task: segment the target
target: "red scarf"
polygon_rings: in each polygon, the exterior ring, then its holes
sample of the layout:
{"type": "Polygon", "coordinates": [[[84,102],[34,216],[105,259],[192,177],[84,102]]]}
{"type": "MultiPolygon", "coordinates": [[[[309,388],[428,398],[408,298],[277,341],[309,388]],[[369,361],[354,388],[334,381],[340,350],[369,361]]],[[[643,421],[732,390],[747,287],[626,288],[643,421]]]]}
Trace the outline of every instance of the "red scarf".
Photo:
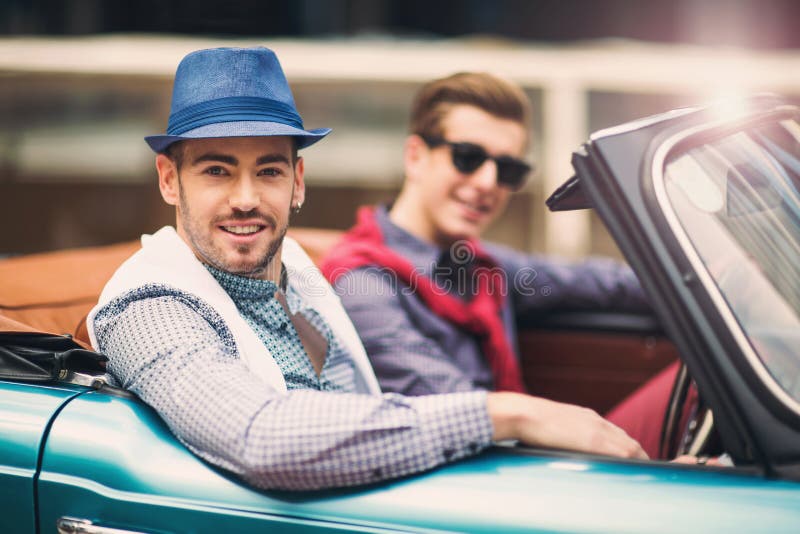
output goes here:
{"type": "Polygon", "coordinates": [[[374,207],[363,207],[358,210],[356,225],[345,234],[343,238],[324,261],[321,271],[331,283],[349,270],[367,266],[375,266],[390,269],[405,284],[414,287],[416,293],[436,315],[479,338],[483,354],[487,359],[493,375],[496,390],[525,392],[518,361],[507,338],[501,316],[505,292],[505,280],[492,258],[482,250],[476,241],[468,242],[477,266],[485,268],[477,277],[478,287],[475,296],[468,302],[446,293],[429,277],[421,276],[409,261],[385,245],[381,231],[375,219],[374,207]]]}

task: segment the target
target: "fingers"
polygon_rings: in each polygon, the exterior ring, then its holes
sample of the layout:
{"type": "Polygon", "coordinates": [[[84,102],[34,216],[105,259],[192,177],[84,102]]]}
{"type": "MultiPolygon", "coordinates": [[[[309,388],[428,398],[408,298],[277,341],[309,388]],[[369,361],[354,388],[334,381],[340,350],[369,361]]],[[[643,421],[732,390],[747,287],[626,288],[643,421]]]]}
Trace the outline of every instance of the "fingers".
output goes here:
{"type": "Polygon", "coordinates": [[[578,425],[571,430],[575,435],[577,440],[582,435],[588,436],[590,441],[587,446],[578,445],[574,450],[591,453],[619,457],[645,460],[650,458],[638,442],[630,437],[627,433],[592,410],[565,404],[559,404],[557,409],[562,410],[578,409],[583,411],[583,420],[574,422],[578,425]]]}
{"type": "Polygon", "coordinates": [[[487,403],[495,430],[495,439],[516,439],[528,445],[563,449],[625,458],[648,459],[647,455],[640,445],[626,434],[623,430],[606,420],[590,409],[523,395],[507,393],[493,393],[488,395],[487,403]]]}
{"type": "Polygon", "coordinates": [[[688,455],[681,455],[670,461],[673,463],[677,463],[695,465],[705,465],[719,467],[723,467],[727,465],[717,457],[698,456],[688,455]]]}

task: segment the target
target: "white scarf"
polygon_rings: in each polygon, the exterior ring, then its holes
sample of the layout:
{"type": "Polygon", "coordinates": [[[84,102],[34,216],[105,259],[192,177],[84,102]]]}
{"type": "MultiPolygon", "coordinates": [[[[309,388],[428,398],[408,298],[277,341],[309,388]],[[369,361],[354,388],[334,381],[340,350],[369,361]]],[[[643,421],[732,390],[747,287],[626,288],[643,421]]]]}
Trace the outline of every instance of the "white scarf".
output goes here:
{"type": "MultiPolygon", "coordinates": [[[[142,248],[121,265],[103,289],[97,305],[91,310],[87,318],[87,327],[92,346],[98,347],[94,327],[94,319],[98,311],[117,297],[148,284],[157,284],[169,286],[189,294],[211,306],[221,317],[233,335],[238,353],[250,370],[278,391],[286,391],[286,384],[279,367],[261,340],[240,314],[233,301],[212,275],[200,262],[189,247],[171,226],[165,226],[154,234],[142,236],[142,248]]],[[[337,295],[305,252],[295,240],[285,237],[282,248],[282,261],[287,271],[288,285],[300,295],[304,302],[317,311],[328,324],[332,332],[352,358],[355,365],[357,392],[379,394],[380,388],[361,342],[337,295]]]]}

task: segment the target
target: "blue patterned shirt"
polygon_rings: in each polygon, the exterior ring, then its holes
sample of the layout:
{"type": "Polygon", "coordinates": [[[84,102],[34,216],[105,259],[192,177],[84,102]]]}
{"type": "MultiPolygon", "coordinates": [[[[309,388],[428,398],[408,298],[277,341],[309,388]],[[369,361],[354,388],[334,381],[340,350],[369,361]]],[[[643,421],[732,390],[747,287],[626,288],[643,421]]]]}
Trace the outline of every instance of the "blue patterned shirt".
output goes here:
{"type": "MultiPolygon", "coordinates": [[[[299,490],[364,484],[411,474],[478,452],[490,443],[493,429],[487,411],[485,393],[478,392],[410,398],[395,394],[369,395],[353,393],[352,364],[337,342],[329,343],[329,356],[318,380],[295,332],[276,336],[288,315],[274,306],[275,298],[257,298],[274,294],[274,286],[216,275],[247,321],[275,355],[282,370],[287,370],[287,392],[278,392],[251,373],[237,353],[232,334],[218,313],[196,297],[165,285],[150,284],[124,294],[101,308],[94,321],[99,350],[109,356],[108,370],[123,388],[129,389],[158,412],[176,436],[197,455],[236,474],[255,487],[299,490]]],[[[289,292],[286,299],[292,312],[299,311],[331,341],[330,329],[318,315],[304,306],[300,296],[289,292]]]]}
{"type": "Polygon", "coordinates": [[[288,389],[315,389],[323,391],[355,391],[355,371],[352,361],[338,339],[332,335],[331,329],[318,313],[304,303],[292,286],[286,288],[286,299],[290,312],[302,314],[309,323],[320,332],[327,342],[328,348],[321,374],[317,376],[293,323],[275,296],[279,286],[271,281],[238,276],[205,266],[217,281],[232,298],[242,316],[264,344],[280,368],[288,389]]]}

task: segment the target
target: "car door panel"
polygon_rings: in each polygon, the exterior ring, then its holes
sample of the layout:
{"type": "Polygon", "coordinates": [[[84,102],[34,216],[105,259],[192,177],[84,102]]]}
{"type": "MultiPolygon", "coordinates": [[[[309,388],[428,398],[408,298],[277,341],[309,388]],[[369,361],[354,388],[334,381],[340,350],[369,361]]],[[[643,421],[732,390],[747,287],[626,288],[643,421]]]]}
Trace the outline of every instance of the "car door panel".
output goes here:
{"type": "MultiPolygon", "coordinates": [[[[176,440],[154,412],[137,400],[112,395],[87,393],[67,407],[54,424],[44,451],[39,485],[41,526],[45,529],[54,528],[59,518],[68,517],[88,520],[98,526],[140,532],[339,532],[343,527],[334,523],[284,515],[281,510],[262,506],[270,500],[211,467],[192,454],[176,440]]],[[[347,531],[359,531],[351,525],[347,531]]]]}
{"type": "Polygon", "coordinates": [[[670,341],[660,336],[610,332],[593,332],[537,329],[521,331],[519,339],[524,377],[530,393],[561,402],[571,403],[592,408],[599,413],[606,413],[640,386],[678,359],[677,351],[670,341]]]}
{"type": "Polygon", "coordinates": [[[727,531],[768,526],[773,531],[788,531],[787,525],[797,526],[800,492],[796,483],[766,480],[756,475],[658,463],[623,461],[565,453],[495,448],[479,456],[420,475],[364,487],[311,492],[257,491],[195,457],[173,437],[159,417],[139,400],[92,391],[73,400],[60,413],[51,430],[45,449],[39,481],[40,521],[44,532],[64,516],[86,519],[103,526],[145,532],[435,532],[448,531],[477,532],[602,532],[676,530],[727,531]],[[574,514],[575,503],[582,503],[583,513],[574,514]]]}
{"type": "Polygon", "coordinates": [[[658,322],[652,315],[598,310],[575,311],[555,310],[520,325],[518,340],[523,375],[528,389],[532,394],[563,402],[589,407],[600,413],[606,413],[649,379],[678,359],[678,353],[674,346],[665,336],[658,322]]]}
{"type": "Polygon", "coordinates": [[[67,388],[0,382],[0,532],[35,532],[35,496],[34,487],[41,445],[52,417],[65,402],[77,393],[67,388]]]}

